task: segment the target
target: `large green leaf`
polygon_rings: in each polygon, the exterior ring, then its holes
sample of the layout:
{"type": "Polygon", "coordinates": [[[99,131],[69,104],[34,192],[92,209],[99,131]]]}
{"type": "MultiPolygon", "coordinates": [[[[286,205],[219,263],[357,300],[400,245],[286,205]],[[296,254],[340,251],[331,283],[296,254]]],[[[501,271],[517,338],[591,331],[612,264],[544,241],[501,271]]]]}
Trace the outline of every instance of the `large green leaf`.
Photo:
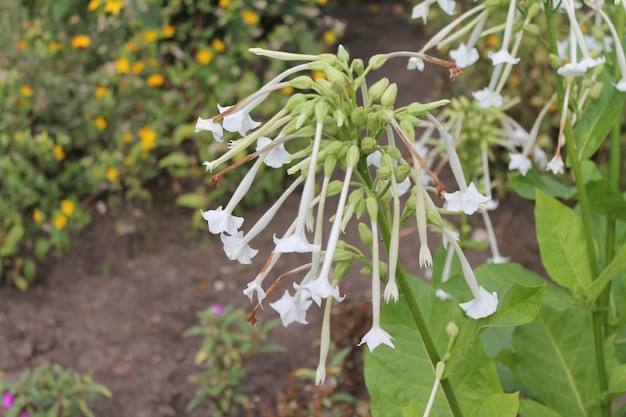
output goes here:
{"type": "Polygon", "coordinates": [[[582,221],[574,211],[537,189],[535,213],[537,236],[542,261],[546,270],[554,281],[567,288],[575,294],[581,294],[588,288],[592,280],[587,249],[585,244],[582,221]]]}
{"type": "Polygon", "coordinates": [[[564,417],[554,410],[546,406],[529,399],[521,399],[520,402],[519,412],[521,417],[564,417]]]}
{"type": "Polygon", "coordinates": [[[623,109],[626,94],[620,92],[609,82],[604,82],[603,90],[598,98],[591,104],[575,127],[574,132],[574,136],[578,158],[582,161],[591,157],[598,149],[606,137],[613,126],[615,120],[623,109]]]}
{"type": "MultiPolygon", "coordinates": [[[[435,370],[424,344],[412,319],[406,300],[402,297],[397,303],[386,305],[382,311],[381,324],[394,338],[395,350],[385,346],[376,347],[375,351],[366,355],[365,366],[365,377],[372,403],[372,413],[374,417],[389,417],[421,415],[430,395],[435,378],[435,370]]],[[[458,403],[465,416],[476,415],[484,399],[494,394],[502,393],[494,361],[486,355],[481,340],[476,340],[473,346],[467,350],[463,359],[447,377],[454,392],[458,403]]],[[[462,326],[465,320],[460,309],[456,303],[442,301],[436,297],[433,288],[416,279],[410,281],[440,357],[445,351],[449,340],[445,329],[449,322],[454,322],[458,327],[462,326]]],[[[452,417],[450,406],[443,389],[439,387],[430,417],[452,417]]]]}
{"type": "Polygon", "coordinates": [[[516,328],[512,337],[512,344],[516,354],[516,360],[513,373],[520,384],[526,387],[528,395],[568,417],[590,417],[598,415],[599,408],[593,401],[598,392],[597,373],[593,371],[595,353],[591,318],[591,314],[586,309],[576,308],[560,311],[544,306],[538,316],[531,324],[516,328]]]}
{"type": "Polygon", "coordinates": [[[509,174],[509,181],[515,192],[522,197],[530,200],[535,199],[535,189],[540,189],[545,193],[554,197],[558,197],[568,199],[573,197],[577,191],[575,187],[567,186],[546,175],[543,175],[534,169],[530,169],[525,177],[518,172],[513,174],[509,174]]]}
{"type": "Polygon", "coordinates": [[[587,290],[586,294],[588,302],[593,303],[600,295],[604,289],[617,274],[626,269],[626,244],[620,248],[613,260],[593,282],[587,290]]]}
{"type": "Polygon", "coordinates": [[[591,208],[599,213],[605,214],[613,214],[618,218],[622,220],[626,220],[626,200],[622,194],[615,190],[613,188],[610,184],[608,178],[597,181],[592,181],[586,184],[587,193],[591,208]]]}

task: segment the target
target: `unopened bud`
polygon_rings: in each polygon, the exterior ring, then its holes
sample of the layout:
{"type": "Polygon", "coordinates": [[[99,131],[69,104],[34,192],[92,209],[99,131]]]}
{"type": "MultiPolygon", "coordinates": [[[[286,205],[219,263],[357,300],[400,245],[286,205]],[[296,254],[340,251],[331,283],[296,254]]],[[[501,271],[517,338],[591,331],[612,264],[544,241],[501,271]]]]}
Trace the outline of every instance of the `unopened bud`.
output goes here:
{"type": "Polygon", "coordinates": [[[370,132],[374,132],[378,130],[380,128],[381,124],[381,118],[379,113],[377,112],[373,112],[368,115],[366,121],[366,129],[370,132]]]}
{"type": "Polygon", "coordinates": [[[289,81],[290,86],[297,89],[309,89],[313,86],[314,82],[309,76],[305,76],[303,75],[294,78],[290,80],[289,81]]]}
{"type": "Polygon", "coordinates": [[[356,145],[351,145],[348,150],[346,158],[347,165],[352,167],[354,168],[357,164],[359,160],[360,156],[360,151],[358,146],[356,145]]]}
{"type": "Polygon", "coordinates": [[[534,36],[540,36],[541,32],[538,25],[534,24],[527,24],[522,27],[522,30],[527,33],[534,36]]]}
{"type": "Polygon", "coordinates": [[[456,338],[458,336],[459,330],[458,326],[453,322],[449,322],[446,327],[446,332],[448,336],[452,339],[456,338]]]}
{"type": "Polygon", "coordinates": [[[368,197],[365,202],[366,204],[366,209],[371,220],[377,221],[378,211],[378,201],[373,197],[368,197]]]}
{"type": "Polygon", "coordinates": [[[343,181],[339,180],[334,180],[336,181],[331,181],[328,187],[327,192],[327,196],[333,196],[338,194],[341,192],[343,185],[343,181]]]}
{"type": "Polygon", "coordinates": [[[409,139],[413,142],[415,141],[415,130],[414,126],[410,121],[406,120],[402,120],[399,124],[402,131],[406,134],[409,139]]]}
{"type": "Polygon", "coordinates": [[[411,167],[408,165],[399,165],[394,169],[394,173],[395,177],[397,183],[401,183],[405,181],[411,171],[411,167]]]}
{"type": "Polygon", "coordinates": [[[599,98],[600,95],[603,89],[604,84],[601,82],[599,82],[593,86],[589,91],[589,97],[595,99],[599,98]]]}
{"type": "Polygon", "coordinates": [[[384,65],[388,58],[389,57],[385,54],[378,54],[371,57],[368,63],[368,66],[373,70],[379,69],[383,65],[384,65]]]}
{"type": "Polygon", "coordinates": [[[370,87],[368,92],[369,96],[369,100],[373,102],[374,101],[379,100],[389,85],[389,80],[385,77],[378,81],[370,87]]]}
{"type": "Polygon", "coordinates": [[[398,88],[396,83],[391,83],[384,92],[380,100],[381,103],[384,108],[393,108],[397,97],[398,88]]]}
{"type": "Polygon", "coordinates": [[[382,180],[387,180],[389,179],[391,175],[391,171],[389,168],[385,167],[381,167],[376,170],[376,177],[382,180]]]}
{"type": "Polygon", "coordinates": [[[342,44],[341,43],[338,47],[337,57],[343,62],[346,63],[349,61],[350,56],[348,52],[342,44]]]}
{"type": "Polygon", "coordinates": [[[372,137],[366,137],[361,140],[361,152],[365,155],[369,155],[377,150],[377,140],[372,137]]]}
{"type": "Polygon", "coordinates": [[[330,177],[334,171],[336,164],[337,160],[336,156],[331,154],[327,156],[324,160],[324,176],[326,177],[330,177]]]}
{"type": "Polygon", "coordinates": [[[329,109],[329,107],[325,100],[318,100],[316,104],[315,105],[315,111],[316,121],[319,123],[323,123],[329,109]]]}
{"type": "Polygon", "coordinates": [[[349,272],[351,269],[352,263],[351,261],[349,262],[341,262],[336,264],[333,275],[334,279],[339,281],[340,280],[346,276],[349,272]]]}
{"type": "Polygon", "coordinates": [[[360,222],[358,225],[358,231],[361,242],[366,246],[371,247],[373,238],[372,237],[372,232],[368,226],[364,223],[360,222]]]}
{"type": "Polygon", "coordinates": [[[356,107],[352,112],[350,117],[352,122],[357,128],[361,128],[366,125],[365,124],[367,119],[367,116],[365,111],[363,107],[356,107]]]}

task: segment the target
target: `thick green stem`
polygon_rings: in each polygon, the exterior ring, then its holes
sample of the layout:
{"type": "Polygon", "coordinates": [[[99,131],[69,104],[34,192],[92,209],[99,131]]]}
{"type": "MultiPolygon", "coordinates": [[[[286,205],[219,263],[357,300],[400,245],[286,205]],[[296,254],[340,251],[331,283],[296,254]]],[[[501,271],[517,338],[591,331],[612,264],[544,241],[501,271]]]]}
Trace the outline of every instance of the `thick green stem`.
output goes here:
{"type": "MultiPolygon", "coordinates": [[[[571,166],[578,193],[586,247],[589,259],[589,264],[593,281],[598,277],[598,264],[591,225],[591,221],[589,201],[582,175],[580,163],[576,150],[572,125],[568,117],[565,126],[564,133],[566,144],[568,161],[571,166]]],[[[599,387],[600,392],[608,391],[608,384],[606,366],[604,355],[604,348],[605,332],[603,320],[603,312],[597,307],[592,313],[595,353],[599,387]]],[[[549,1],[546,7],[546,17],[550,40],[550,49],[553,54],[558,55],[554,10],[553,2],[549,1]]],[[[557,75],[557,91],[559,110],[563,112],[564,100],[564,78],[557,75]]],[[[605,401],[600,404],[602,417],[611,417],[611,401],[605,401]]]]}
{"type": "MultiPolygon", "coordinates": [[[[396,268],[396,279],[399,287],[406,300],[413,319],[434,369],[441,358],[437,350],[433,339],[409,282],[409,279],[399,263],[396,268]]],[[[454,417],[462,417],[463,415],[454,391],[448,379],[444,379],[440,381],[446,399],[454,417]]],[[[387,251],[389,251],[391,240],[391,230],[383,210],[378,210],[378,223],[383,241],[387,251]]],[[[372,182],[365,161],[361,159],[357,167],[358,172],[362,180],[371,188],[372,182]]]]}

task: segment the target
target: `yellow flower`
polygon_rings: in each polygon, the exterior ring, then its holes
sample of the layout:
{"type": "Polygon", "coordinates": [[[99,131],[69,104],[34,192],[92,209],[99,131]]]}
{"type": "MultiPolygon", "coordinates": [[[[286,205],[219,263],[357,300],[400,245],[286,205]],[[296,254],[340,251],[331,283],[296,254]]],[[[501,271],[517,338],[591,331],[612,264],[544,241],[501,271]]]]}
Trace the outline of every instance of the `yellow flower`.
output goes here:
{"type": "Polygon", "coordinates": [[[175,27],[172,25],[167,25],[162,27],[162,31],[164,39],[165,38],[170,38],[174,36],[175,32],[175,27]]]}
{"type": "Polygon", "coordinates": [[[132,133],[128,132],[126,132],[122,135],[122,139],[124,143],[128,143],[132,142],[133,138],[133,137],[132,133]]]}
{"type": "Polygon", "coordinates": [[[101,116],[99,116],[95,118],[93,122],[95,126],[98,130],[103,130],[107,127],[107,123],[106,119],[101,116]]]}
{"type": "Polygon", "coordinates": [[[21,140],[23,136],[21,132],[16,132],[14,135],[14,139],[17,141],[21,141],[21,140]]]}
{"type": "Polygon", "coordinates": [[[104,8],[105,12],[108,12],[114,15],[120,14],[119,13],[123,6],[123,1],[121,0],[106,0],[104,8]]]}
{"type": "Polygon", "coordinates": [[[326,31],[323,35],[323,38],[326,43],[331,44],[335,43],[336,39],[336,37],[334,33],[330,31],[326,31]]]}
{"type": "Polygon", "coordinates": [[[142,72],[145,66],[146,65],[142,62],[144,61],[138,61],[132,64],[132,66],[131,71],[132,69],[132,73],[137,74],[142,72]]]}
{"type": "Polygon", "coordinates": [[[153,74],[147,78],[147,85],[153,87],[158,87],[164,84],[164,77],[160,74],[153,74]]]}
{"type": "Polygon", "coordinates": [[[111,182],[115,182],[119,176],[119,169],[118,169],[114,167],[109,167],[106,172],[106,178],[111,182]]]}
{"type": "Polygon", "coordinates": [[[323,5],[327,4],[327,0],[317,0],[317,4],[319,5],[323,5]]]}
{"type": "Polygon", "coordinates": [[[229,6],[230,2],[230,0],[219,0],[219,2],[218,6],[221,8],[227,8],[229,6]]]}
{"type": "Polygon", "coordinates": [[[62,214],[63,214],[68,217],[72,215],[75,209],[75,204],[72,200],[68,199],[63,199],[60,205],[62,214]]]}
{"type": "Polygon", "coordinates": [[[124,44],[124,48],[129,51],[132,52],[136,52],[139,48],[139,47],[136,43],[129,41],[124,44]]]}
{"type": "Polygon", "coordinates": [[[198,51],[196,55],[196,61],[203,65],[208,65],[211,61],[213,57],[213,56],[212,52],[208,49],[203,49],[199,51],[198,51]]]}
{"type": "Polygon", "coordinates": [[[106,96],[108,92],[108,88],[103,86],[99,86],[95,88],[95,93],[96,98],[100,99],[106,96]]]}
{"type": "Polygon", "coordinates": [[[71,45],[76,49],[83,49],[89,47],[91,43],[91,40],[89,36],[85,35],[76,35],[71,41],[71,45]]]}
{"type": "Polygon", "coordinates": [[[313,71],[312,74],[312,78],[314,79],[318,79],[320,78],[325,79],[326,77],[325,73],[321,71],[313,71]]]}
{"type": "Polygon", "coordinates": [[[53,146],[53,150],[52,151],[54,156],[56,160],[60,161],[64,159],[65,157],[64,151],[63,150],[61,146],[57,144],[53,146]]]}
{"type": "Polygon", "coordinates": [[[241,12],[244,22],[249,25],[253,25],[259,22],[259,16],[254,12],[248,9],[245,9],[241,12]]]}
{"type": "Polygon", "coordinates": [[[498,45],[499,43],[499,37],[496,35],[490,35],[487,39],[487,45],[491,47],[494,47],[498,45]]]}
{"type": "Polygon", "coordinates": [[[294,91],[293,87],[289,86],[281,88],[281,91],[283,94],[288,95],[292,94],[294,91]]]}
{"type": "Polygon", "coordinates": [[[67,218],[66,216],[62,214],[57,214],[59,215],[56,215],[53,221],[55,227],[59,230],[63,229],[66,226],[67,222],[67,218]]]}
{"type": "Polygon", "coordinates": [[[87,8],[87,10],[91,12],[99,8],[100,6],[100,0],[91,0],[88,5],[87,8]]]}
{"type": "Polygon", "coordinates": [[[31,87],[27,85],[24,85],[20,87],[20,92],[23,96],[27,97],[31,97],[33,93],[32,89],[31,87]]]}
{"type": "Polygon", "coordinates": [[[581,30],[583,34],[587,34],[589,30],[587,26],[585,25],[580,25],[581,30]]]}
{"type": "Polygon", "coordinates": [[[23,40],[19,40],[17,45],[19,49],[23,50],[27,48],[28,46],[28,45],[27,41],[23,40]]]}
{"type": "Polygon", "coordinates": [[[213,48],[218,52],[223,52],[225,49],[225,45],[223,41],[219,39],[214,39],[212,43],[213,48]]]}
{"type": "Polygon", "coordinates": [[[59,51],[63,49],[63,44],[52,40],[48,42],[48,45],[50,49],[55,51],[59,51]]]}
{"type": "Polygon", "coordinates": [[[145,126],[137,132],[140,138],[142,151],[146,152],[154,148],[155,141],[157,136],[156,132],[149,127],[150,126],[145,126]]]}
{"type": "Polygon", "coordinates": [[[40,209],[36,208],[33,212],[33,219],[36,223],[40,223],[43,219],[43,215],[40,209]]]}
{"type": "Polygon", "coordinates": [[[158,40],[158,33],[154,30],[149,30],[145,32],[144,32],[143,36],[145,41],[147,42],[151,42],[156,40],[157,38],[158,40]]]}
{"type": "Polygon", "coordinates": [[[118,72],[124,74],[129,72],[130,70],[130,63],[128,59],[124,56],[123,56],[117,60],[115,64],[118,72]]]}

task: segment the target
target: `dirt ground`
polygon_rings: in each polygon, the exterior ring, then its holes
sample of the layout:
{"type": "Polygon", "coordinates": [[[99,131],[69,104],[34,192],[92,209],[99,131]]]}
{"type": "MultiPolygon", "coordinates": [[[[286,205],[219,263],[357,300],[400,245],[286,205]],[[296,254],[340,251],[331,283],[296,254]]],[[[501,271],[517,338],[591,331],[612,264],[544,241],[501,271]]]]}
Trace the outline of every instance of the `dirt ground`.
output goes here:
{"type": "MultiPolygon", "coordinates": [[[[71,255],[52,259],[40,267],[38,283],[26,294],[9,287],[0,288],[0,369],[10,378],[24,370],[49,361],[82,372],[92,370],[96,381],[106,385],[113,393],[114,399],[94,403],[95,415],[113,417],[207,416],[206,408],[189,413],[184,409],[196,389],[187,377],[199,371],[193,360],[201,341],[197,338],[184,338],[182,332],[197,323],[197,312],[215,303],[230,304],[244,308],[252,307],[241,291],[263,265],[264,255],[258,255],[251,266],[241,266],[227,260],[218,241],[207,236],[200,241],[184,238],[190,227],[191,212],[164,206],[142,210],[142,231],[132,238],[116,233],[120,223],[134,214],[123,210],[111,210],[105,215],[94,214],[94,222],[73,240],[71,255]]],[[[317,353],[312,343],[319,336],[320,310],[311,309],[308,326],[293,325],[286,329],[281,326],[272,331],[271,342],[286,345],[287,352],[254,358],[250,375],[246,379],[247,391],[258,398],[271,400],[287,386],[287,374],[296,367],[316,367],[317,353]]],[[[398,14],[400,6],[385,4],[376,15],[361,7],[336,12],[348,23],[343,42],[354,56],[365,58],[375,53],[418,48],[419,30],[398,14]]],[[[508,242],[501,252],[533,270],[539,270],[531,204],[509,195],[492,219],[501,242],[508,242]]],[[[434,74],[428,72],[421,74],[406,71],[404,59],[384,66],[384,72],[400,84],[400,101],[425,101],[432,89],[434,74]]],[[[417,235],[409,231],[402,239],[402,256],[407,270],[417,273],[416,249],[417,235]]],[[[355,278],[348,289],[347,303],[365,300],[368,278],[355,278]]],[[[253,246],[267,255],[273,247],[270,229],[253,246]]],[[[296,256],[282,258],[278,268],[286,271],[307,261],[296,256]]],[[[297,210],[297,200],[290,200],[280,216],[289,220],[297,210]]],[[[262,215],[264,208],[258,207],[247,214],[246,223],[262,215]]],[[[258,315],[262,320],[274,317],[274,311],[269,309],[258,315]]],[[[472,261],[476,266],[487,254],[473,254],[472,261]]]]}

